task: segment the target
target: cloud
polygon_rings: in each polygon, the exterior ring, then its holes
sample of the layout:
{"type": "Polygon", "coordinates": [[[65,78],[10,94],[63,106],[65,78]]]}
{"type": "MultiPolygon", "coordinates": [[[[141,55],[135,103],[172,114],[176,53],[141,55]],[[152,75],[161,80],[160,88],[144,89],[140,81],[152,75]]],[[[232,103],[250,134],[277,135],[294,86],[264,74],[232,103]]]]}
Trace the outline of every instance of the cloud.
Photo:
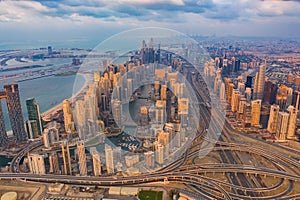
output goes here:
{"type": "Polygon", "coordinates": [[[283,25],[287,22],[294,27],[300,27],[300,1],[268,0],[162,0],[60,0],[18,1],[0,1],[0,23],[2,30],[14,27],[16,30],[18,27],[36,29],[40,28],[49,29],[67,29],[78,30],[101,27],[113,29],[117,27],[127,28],[149,26],[173,27],[179,30],[186,30],[195,31],[208,29],[223,32],[223,30],[235,32],[238,31],[242,33],[249,25],[249,29],[256,30],[256,24],[264,24],[268,29],[273,30],[274,24],[283,25]]]}
{"type": "Polygon", "coordinates": [[[0,4],[0,21],[5,22],[13,22],[17,21],[20,22],[29,20],[49,14],[55,12],[55,9],[45,6],[38,2],[28,1],[1,1],[0,4]]]}

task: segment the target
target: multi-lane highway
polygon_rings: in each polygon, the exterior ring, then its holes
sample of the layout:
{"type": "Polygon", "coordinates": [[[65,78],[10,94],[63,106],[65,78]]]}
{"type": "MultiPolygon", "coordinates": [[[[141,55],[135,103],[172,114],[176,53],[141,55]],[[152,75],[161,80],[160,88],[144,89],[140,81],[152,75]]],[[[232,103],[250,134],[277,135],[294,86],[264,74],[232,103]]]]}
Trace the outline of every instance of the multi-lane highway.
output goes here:
{"type": "Polygon", "coordinates": [[[43,182],[54,182],[87,185],[111,186],[128,185],[137,185],[147,183],[163,183],[173,182],[185,184],[200,197],[206,199],[296,199],[300,197],[299,194],[292,193],[296,184],[300,185],[300,163],[292,157],[274,150],[269,144],[262,145],[255,145],[249,138],[249,143],[237,143],[230,138],[235,137],[239,137],[239,134],[232,128],[228,122],[224,121],[217,109],[210,109],[205,103],[208,97],[203,98],[206,94],[202,89],[205,84],[200,75],[194,72],[195,70],[190,65],[186,67],[185,74],[197,96],[199,103],[198,105],[201,112],[201,118],[198,129],[197,135],[190,147],[179,159],[171,163],[167,166],[155,172],[141,174],[137,176],[123,177],[110,176],[106,177],[55,175],[56,174],[38,175],[24,173],[20,173],[19,165],[22,158],[30,151],[42,145],[42,142],[36,142],[31,144],[17,155],[12,162],[10,169],[12,173],[0,174],[0,179],[19,179],[43,182]],[[259,157],[271,162],[274,166],[273,168],[244,164],[239,158],[238,153],[246,153],[250,156],[259,157]],[[205,155],[210,151],[219,155],[221,163],[197,163],[188,164],[188,160],[194,160],[200,156],[205,155]],[[265,184],[269,178],[277,180],[277,182],[270,187],[265,184]],[[219,130],[223,130],[220,138],[216,134],[219,130]],[[217,178],[221,176],[226,177],[226,180],[217,178]]]}

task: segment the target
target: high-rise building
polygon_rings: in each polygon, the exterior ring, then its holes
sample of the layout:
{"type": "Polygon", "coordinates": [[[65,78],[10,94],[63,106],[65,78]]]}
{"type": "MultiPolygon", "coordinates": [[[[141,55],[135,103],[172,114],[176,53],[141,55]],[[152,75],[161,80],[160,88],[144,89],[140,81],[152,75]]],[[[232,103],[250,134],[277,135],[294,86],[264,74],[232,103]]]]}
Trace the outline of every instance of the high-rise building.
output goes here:
{"type": "Polygon", "coordinates": [[[2,109],[2,104],[0,99],[0,147],[7,146],[8,144],[8,137],[6,131],[4,117],[2,109]]]}
{"type": "Polygon", "coordinates": [[[115,121],[117,125],[121,126],[122,124],[121,125],[122,119],[122,109],[121,104],[119,100],[114,100],[113,103],[112,108],[113,106],[113,116],[115,121]]]}
{"type": "Polygon", "coordinates": [[[278,119],[278,121],[276,129],[276,136],[278,139],[279,140],[286,140],[287,133],[289,120],[289,113],[283,112],[279,112],[278,119]]]}
{"type": "Polygon", "coordinates": [[[270,113],[269,117],[267,130],[271,133],[275,133],[276,131],[278,120],[278,115],[280,110],[279,105],[272,105],[270,109],[270,113]]]}
{"type": "Polygon", "coordinates": [[[233,90],[233,92],[231,102],[231,111],[233,112],[237,112],[239,107],[239,105],[240,91],[238,90],[233,90]]]}
{"type": "Polygon", "coordinates": [[[72,132],[74,128],[72,127],[74,127],[73,118],[72,110],[71,108],[70,101],[66,99],[62,103],[64,119],[65,131],[68,132],[72,132]]]}
{"type": "Polygon", "coordinates": [[[114,165],[114,159],[112,147],[106,144],[105,145],[105,151],[106,161],[106,165],[107,173],[109,174],[113,174],[115,172],[114,165]]]}
{"type": "Polygon", "coordinates": [[[188,115],[189,102],[188,98],[179,98],[178,101],[178,114],[181,115],[188,115]]]}
{"type": "Polygon", "coordinates": [[[164,124],[166,120],[166,101],[163,101],[160,100],[156,101],[156,123],[159,124],[164,124]]]}
{"type": "Polygon", "coordinates": [[[258,99],[259,100],[253,100],[251,103],[251,126],[259,126],[260,124],[260,120],[261,108],[261,104],[262,100],[258,99]]]}
{"type": "Polygon", "coordinates": [[[56,152],[54,151],[50,153],[49,156],[49,160],[50,168],[49,172],[51,173],[55,173],[56,174],[60,172],[59,167],[58,157],[56,152]]]}
{"type": "Polygon", "coordinates": [[[44,145],[46,148],[50,148],[52,144],[59,141],[59,133],[56,121],[55,121],[48,123],[46,128],[44,129],[43,136],[44,145]]]}
{"type": "Polygon", "coordinates": [[[247,87],[245,91],[245,97],[247,102],[250,103],[252,98],[252,92],[251,88],[247,87]]]}
{"type": "Polygon", "coordinates": [[[87,176],[87,169],[86,156],[84,143],[81,141],[77,143],[78,156],[79,162],[79,167],[80,175],[83,176],[87,176]]]}
{"type": "Polygon", "coordinates": [[[10,121],[13,133],[14,137],[15,135],[16,141],[17,143],[25,141],[28,139],[24,126],[24,122],[23,118],[22,111],[19,94],[18,85],[16,84],[12,84],[10,85],[4,85],[5,96],[9,113],[10,121]]]}
{"type": "Polygon", "coordinates": [[[232,96],[234,88],[234,84],[233,83],[229,83],[228,87],[228,91],[226,91],[227,98],[227,102],[230,104],[231,104],[232,96]]]}
{"type": "Polygon", "coordinates": [[[29,138],[32,139],[34,139],[38,137],[38,135],[36,131],[34,130],[37,130],[37,124],[35,120],[26,120],[24,126],[25,124],[25,128],[29,138]]]}
{"type": "Polygon", "coordinates": [[[28,154],[28,160],[29,164],[30,172],[34,174],[38,174],[41,175],[46,174],[44,158],[44,155],[34,154],[28,154]]]}
{"type": "Polygon", "coordinates": [[[164,151],[165,156],[168,156],[170,152],[170,148],[171,134],[168,132],[166,132],[162,130],[159,132],[158,133],[157,140],[159,144],[163,145],[164,147],[165,153],[164,151]]]}
{"type": "Polygon", "coordinates": [[[253,77],[251,76],[247,76],[246,80],[245,87],[252,88],[252,81],[253,77]]]}
{"type": "Polygon", "coordinates": [[[220,101],[225,101],[226,100],[226,96],[225,85],[223,81],[220,86],[220,101]]]}
{"type": "Polygon", "coordinates": [[[63,163],[64,163],[63,167],[64,171],[63,173],[66,175],[72,175],[72,170],[71,161],[70,152],[69,145],[67,141],[64,141],[61,147],[62,149],[63,163]]]}
{"type": "Polygon", "coordinates": [[[246,103],[244,104],[243,113],[243,119],[242,124],[243,122],[243,128],[249,127],[251,126],[252,114],[251,104],[250,103],[246,103]]]}
{"type": "Polygon", "coordinates": [[[297,119],[297,111],[294,106],[289,106],[287,109],[289,113],[289,120],[287,134],[287,138],[289,139],[293,139],[295,136],[296,125],[297,119]]]}
{"type": "Polygon", "coordinates": [[[264,94],[264,102],[270,104],[274,104],[276,101],[276,95],[278,88],[276,84],[269,80],[268,79],[265,83],[264,94]]]}
{"type": "Polygon", "coordinates": [[[39,106],[37,102],[36,102],[34,98],[31,98],[26,100],[26,104],[28,115],[28,119],[29,123],[27,127],[27,133],[29,133],[31,139],[37,138],[37,137],[42,135],[43,128],[42,123],[39,106]]]}
{"type": "Polygon", "coordinates": [[[91,149],[90,147],[90,150],[92,158],[93,164],[93,168],[94,176],[98,176],[101,175],[101,165],[102,167],[101,163],[100,154],[97,150],[96,147],[92,147],[91,149]]]}
{"type": "Polygon", "coordinates": [[[253,94],[253,99],[256,100],[258,95],[258,88],[259,78],[259,74],[257,71],[254,78],[253,94]]]}
{"type": "Polygon", "coordinates": [[[166,100],[167,98],[167,86],[165,85],[161,85],[160,95],[161,99],[162,100],[166,100]]]}
{"type": "Polygon", "coordinates": [[[265,63],[261,65],[260,64],[259,73],[259,74],[257,86],[257,90],[256,99],[260,99],[263,100],[264,89],[265,83],[265,77],[266,67],[266,63],[265,63]]]}
{"type": "Polygon", "coordinates": [[[140,109],[140,113],[141,117],[140,120],[141,126],[145,126],[149,125],[149,119],[148,108],[144,106],[143,105],[140,109]]]}
{"type": "Polygon", "coordinates": [[[155,164],[155,159],[154,152],[152,151],[148,151],[144,153],[144,155],[145,163],[146,167],[153,168],[155,164]]]}
{"type": "Polygon", "coordinates": [[[131,78],[127,79],[127,97],[128,99],[126,100],[130,100],[131,96],[132,96],[134,91],[132,90],[134,89],[133,86],[133,79],[129,79],[131,78]]]}
{"type": "Polygon", "coordinates": [[[245,91],[246,87],[245,89],[245,84],[241,82],[238,82],[238,89],[241,95],[244,95],[245,91]]]}
{"type": "Polygon", "coordinates": [[[164,146],[162,144],[158,143],[156,145],[156,162],[161,165],[164,163],[164,146]]]}
{"type": "Polygon", "coordinates": [[[299,91],[295,91],[293,93],[292,104],[296,109],[298,113],[299,108],[300,96],[300,92],[299,91]]]}

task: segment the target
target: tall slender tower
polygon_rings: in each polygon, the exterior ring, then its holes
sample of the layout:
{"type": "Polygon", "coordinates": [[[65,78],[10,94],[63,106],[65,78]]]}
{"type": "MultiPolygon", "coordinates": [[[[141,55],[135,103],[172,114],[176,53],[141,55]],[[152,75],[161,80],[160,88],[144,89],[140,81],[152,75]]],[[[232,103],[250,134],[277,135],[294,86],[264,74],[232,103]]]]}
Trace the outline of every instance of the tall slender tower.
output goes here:
{"type": "Polygon", "coordinates": [[[62,153],[64,165],[64,174],[68,175],[72,175],[72,171],[71,160],[69,146],[66,140],[62,145],[62,153]]]}
{"type": "Polygon", "coordinates": [[[72,131],[72,127],[73,117],[71,107],[69,100],[65,99],[62,103],[63,110],[64,120],[65,131],[68,132],[72,131]]]}
{"type": "Polygon", "coordinates": [[[12,84],[10,85],[6,85],[4,86],[4,90],[6,94],[7,105],[13,134],[16,138],[17,143],[25,141],[28,139],[24,126],[24,122],[22,112],[19,94],[18,85],[16,84],[12,84]]]}
{"type": "Polygon", "coordinates": [[[83,142],[79,142],[78,141],[77,146],[79,161],[79,165],[80,175],[83,176],[87,176],[87,165],[86,160],[85,147],[83,142]]]}
{"type": "Polygon", "coordinates": [[[90,150],[92,158],[93,164],[93,168],[94,176],[98,176],[101,175],[101,163],[100,154],[97,150],[96,147],[91,147],[90,150]]]}
{"type": "Polygon", "coordinates": [[[39,105],[38,104],[35,100],[34,98],[31,98],[26,100],[26,104],[28,115],[28,122],[29,122],[31,126],[31,130],[30,131],[28,126],[27,132],[29,133],[31,131],[33,136],[33,138],[35,138],[41,135],[42,135],[43,128],[42,125],[42,121],[40,113],[39,105]]]}
{"type": "Polygon", "coordinates": [[[8,137],[6,131],[4,117],[2,109],[2,105],[0,100],[0,147],[7,146],[8,144],[8,137]]]}
{"type": "Polygon", "coordinates": [[[261,107],[261,102],[263,101],[259,100],[255,100],[251,102],[251,108],[252,106],[251,113],[251,126],[256,126],[260,125],[260,121],[261,107]]]}
{"type": "Polygon", "coordinates": [[[295,136],[296,125],[297,119],[297,111],[295,107],[291,106],[290,105],[287,109],[289,113],[289,121],[287,133],[287,138],[289,139],[293,139],[295,136]]]}
{"type": "Polygon", "coordinates": [[[276,137],[280,140],[286,140],[287,133],[289,120],[289,113],[283,112],[279,112],[278,119],[277,127],[276,132],[276,137]]]}
{"type": "Polygon", "coordinates": [[[268,124],[267,130],[271,133],[275,133],[276,131],[276,129],[278,121],[278,115],[280,110],[279,105],[272,105],[270,109],[270,114],[268,124]]]}
{"type": "Polygon", "coordinates": [[[255,81],[257,84],[258,85],[254,85],[258,88],[254,91],[256,91],[255,98],[255,99],[259,99],[263,100],[264,92],[265,81],[266,65],[266,60],[265,63],[261,65],[260,65],[258,77],[258,81],[257,82],[255,81]]]}
{"type": "Polygon", "coordinates": [[[253,97],[252,97],[254,100],[257,99],[258,89],[259,75],[259,73],[257,72],[254,79],[253,93],[253,97]]]}
{"type": "Polygon", "coordinates": [[[106,166],[108,174],[113,174],[114,172],[114,164],[113,151],[111,147],[112,146],[110,146],[106,144],[105,147],[106,164],[106,166]]]}

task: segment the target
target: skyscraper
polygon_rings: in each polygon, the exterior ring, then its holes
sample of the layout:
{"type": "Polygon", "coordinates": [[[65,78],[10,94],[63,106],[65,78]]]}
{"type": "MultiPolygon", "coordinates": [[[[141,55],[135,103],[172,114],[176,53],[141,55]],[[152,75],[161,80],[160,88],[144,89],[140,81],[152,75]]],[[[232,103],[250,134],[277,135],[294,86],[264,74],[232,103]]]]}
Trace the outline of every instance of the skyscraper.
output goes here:
{"type": "Polygon", "coordinates": [[[252,81],[253,77],[251,76],[247,76],[246,80],[247,78],[245,85],[245,87],[247,87],[251,88],[252,86],[252,81]]]}
{"type": "Polygon", "coordinates": [[[94,176],[98,176],[101,175],[101,165],[102,167],[101,163],[100,154],[97,150],[96,147],[92,147],[91,149],[90,147],[90,150],[92,158],[93,164],[93,168],[94,176]]]}
{"type": "Polygon", "coordinates": [[[231,111],[233,112],[237,112],[239,107],[239,100],[240,94],[239,90],[234,90],[232,95],[231,104],[231,111]]]}
{"type": "Polygon", "coordinates": [[[264,102],[271,104],[274,104],[276,100],[276,95],[278,88],[276,84],[269,80],[268,79],[265,83],[264,94],[264,102]]]}
{"type": "Polygon", "coordinates": [[[32,135],[32,139],[36,138],[42,134],[43,129],[39,106],[37,102],[36,102],[34,98],[31,98],[26,100],[26,105],[28,114],[28,118],[29,124],[27,121],[27,132],[30,133],[32,133],[28,135],[32,135]]]}
{"type": "Polygon", "coordinates": [[[164,124],[166,120],[166,101],[163,101],[160,100],[156,101],[156,123],[159,124],[164,124]]]}
{"type": "Polygon", "coordinates": [[[161,165],[164,163],[164,146],[162,144],[158,143],[156,145],[156,162],[161,165]]]}
{"type": "Polygon", "coordinates": [[[115,172],[114,167],[114,159],[112,147],[106,144],[105,145],[105,149],[106,165],[107,173],[109,174],[113,174],[115,172]]]}
{"type": "Polygon", "coordinates": [[[28,139],[24,126],[24,122],[22,112],[19,94],[18,85],[16,84],[13,84],[9,85],[5,85],[4,88],[5,93],[6,97],[7,105],[9,113],[10,121],[13,133],[13,134],[16,138],[17,143],[25,141],[28,139]]]}
{"type": "Polygon", "coordinates": [[[261,107],[261,102],[263,102],[259,99],[260,100],[253,100],[251,103],[251,126],[256,126],[260,125],[260,121],[261,107]]]}
{"type": "Polygon", "coordinates": [[[278,115],[280,110],[279,105],[272,105],[270,109],[270,113],[269,118],[267,130],[271,133],[275,133],[276,131],[276,129],[278,121],[278,115]]]}
{"type": "Polygon", "coordinates": [[[78,156],[79,162],[79,167],[80,175],[83,176],[87,176],[87,166],[86,159],[85,148],[84,143],[80,141],[80,142],[77,143],[78,156]]]}
{"type": "Polygon", "coordinates": [[[64,174],[67,175],[72,175],[72,171],[71,160],[69,146],[67,141],[64,141],[64,142],[61,147],[62,147],[62,152],[63,160],[64,166],[63,164],[64,174]]]}
{"type": "Polygon", "coordinates": [[[56,152],[54,151],[52,151],[49,156],[49,160],[50,168],[49,172],[52,173],[59,173],[60,170],[59,169],[58,157],[56,152]]]}
{"type": "Polygon", "coordinates": [[[143,105],[140,109],[141,120],[140,118],[140,120],[141,126],[145,126],[149,125],[149,119],[148,108],[144,106],[143,105]]]}
{"type": "MultiPolygon", "coordinates": [[[[121,104],[119,100],[114,100],[113,103],[112,108],[113,108],[112,112],[113,111],[114,122],[115,121],[117,125],[121,126],[122,124],[121,125],[122,120],[121,122],[122,118],[122,108],[121,104]]],[[[121,128],[123,127],[118,127],[121,128]]]]}
{"type": "Polygon", "coordinates": [[[286,140],[287,133],[288,127],[289,117],[289,113],[283,112],[279,112],[278,119],[278,121],[276,129],[276,137],[280,140],[286,140]]]}
{"type": "Polygon", "coordinates": [[[0,147],[7,146],[8,144],[8,137],[6,131],[4,117],[2,109],[2,104],[0,99],[0,147]]]}
{"type": "Polygon", "coordinates": [[[253,98],[254,100],[257,99],[258,89],[259,75],[259,74],[257,71],[254,78],[253,94],[253,98]]]}
{"type": "Polygon", "coordinates": [[[71,106],[69,100],[68,101],[67,99],[62,102],[63,111],[64,119],[65,131],[67,132],[71,132],[72,130],[73,115],[72,113],[71,106]]]}
{"type": "Polygon", "coordinates": [[[287,109],[289,113],[289,120],[287,134],[287,138],[289,139],[293,139],[295,137],[295,133],[297,118],[297,111],[295,107],[291,106],[290,105],[287,109]]]}
{"type": "Polygon", "coordinates": [[[256,86],[257,88],[256,90],[255,99],[259,99],[263,100],[264,90],[265,80],[266,64],[265,62],[264,64],[260,65],[257,84],[256,86]]]}
{"type": "Polygon", "coordinates": [[[222,82],[220,88],[220,101],[222,101],[222,102],[226,100],[226,97],[225,86],[224,82],[222,82]]]}

